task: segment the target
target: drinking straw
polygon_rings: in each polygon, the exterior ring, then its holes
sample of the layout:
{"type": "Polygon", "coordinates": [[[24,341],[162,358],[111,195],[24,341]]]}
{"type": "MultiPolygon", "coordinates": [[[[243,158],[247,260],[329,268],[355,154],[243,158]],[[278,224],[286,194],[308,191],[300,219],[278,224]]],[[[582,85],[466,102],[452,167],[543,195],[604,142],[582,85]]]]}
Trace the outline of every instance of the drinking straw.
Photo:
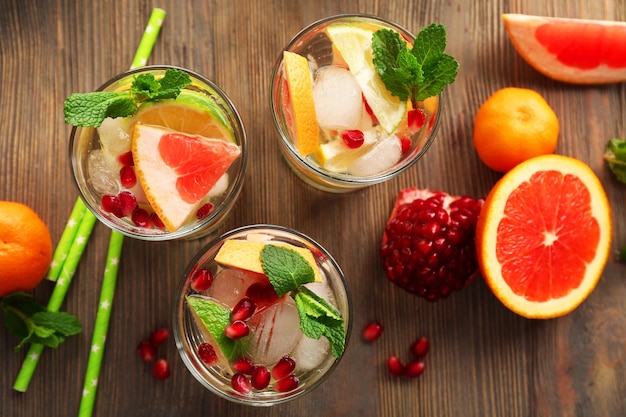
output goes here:
{"type": "MultiPolygon", "coordinates": [[[[55,312],[59,310],[62,304],[70,284],[79,261],[93,229],[96,219],[92,214],[86,212],[81,222],[75,237],[71,245],[58,277],[57,281],[49,300],[47,307],[49,311],[55,312]]],[[[13,387],[16,391],[25,392],[29,384],[39,359],[44,346],[36,343],[31,345],[13,387]]]]}
{"type": "Polygon", "coordinates": [[[139,44],[130,68],[132,69],[145,66],[151,53],[166,14],[165,11],[159,8],[154,8],[152,12],[142,37],[139,44]]]}
{"type": "Polygon", "coordinates": [[[55,250],[49,270],[46,278],[51,281],[57,281],[62,267],[67,257],[71,245],[75,238],[76,234],[86,210],[86,206],[80,198],[78,198],[75,203],[63,232],[55,250]]]}
{"type": "Polygon", "coordinates": [[[87,367],[78,417],[91,416],[94,405],[98,381],[108,329],[117,277],[117,273],[122,249],[123,235],[117,231],[112,231],[110,239],[104,275],[92,341],[87,367]]]}

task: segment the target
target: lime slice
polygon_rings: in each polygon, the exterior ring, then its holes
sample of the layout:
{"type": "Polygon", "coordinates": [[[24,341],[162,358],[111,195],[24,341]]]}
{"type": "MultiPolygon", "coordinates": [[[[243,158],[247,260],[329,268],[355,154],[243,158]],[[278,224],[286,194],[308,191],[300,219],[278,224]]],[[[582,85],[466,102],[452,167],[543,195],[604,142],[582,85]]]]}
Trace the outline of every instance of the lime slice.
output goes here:
{"type": "Polygon", "coordinates": [[[373,31],[356,26],[346,25],[331,25],[326,28],[326,32],[348,66],[350,71],[356,79],[370,107],[377,118],[381,126],[388,134],[392,134],[404,119],[406,114],[406,103],[390,93],[377,73],[373,63],[373,55],[371,46],[373,31]]]}
{"type": "Polygon", "coordinates": [[[216,352],[221,359],[226,363],[234,357],[237,347],[237,341],[228,338],[225,334],[225,328],[229,325],[231,311],[227,308],[210,299],[205,298],[198,296],[188,296],[186,300],[195,320],[208,342],[220,348],[216,352]]]}

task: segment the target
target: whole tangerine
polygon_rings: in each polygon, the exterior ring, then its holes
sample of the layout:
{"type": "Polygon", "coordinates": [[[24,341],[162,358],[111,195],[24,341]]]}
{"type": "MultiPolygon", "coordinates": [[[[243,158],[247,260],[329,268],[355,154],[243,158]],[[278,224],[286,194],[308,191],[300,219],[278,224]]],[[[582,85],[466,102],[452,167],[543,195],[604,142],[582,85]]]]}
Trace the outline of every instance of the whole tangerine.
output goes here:
{"type": "Polygon", "coordinates": [[[559,122],[555,113],[543,97],[537,92],[531,89],[512,87],[507,87],[496,91],[483,103],[475,115],[474,124],[473,142],[478,155],[482,162],[493,170],[505,173],[520,163],[536,156],[555,153],[559,131],[559,122]]]}
{"type": "Polygon", "coordinates": [[[31,291],[43,280],[49,268],[52,257],[52,239],[48,228],[35,211],[21,203],[6,201],[0,201],[0,297],[19,291],[31,291]]]}

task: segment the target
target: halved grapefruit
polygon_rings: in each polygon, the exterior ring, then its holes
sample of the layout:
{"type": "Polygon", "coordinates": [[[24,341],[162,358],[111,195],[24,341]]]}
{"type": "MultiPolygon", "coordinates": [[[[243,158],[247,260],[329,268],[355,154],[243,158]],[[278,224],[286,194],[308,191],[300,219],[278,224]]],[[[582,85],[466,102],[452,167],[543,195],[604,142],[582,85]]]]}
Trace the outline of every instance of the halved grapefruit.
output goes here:
{"type": "Polygon", "coordinates": [[[190,215],[228,169],[232,163],[240,154],[240,147],[227,141],[183,133],[159,126],[136,124],[134,130],[132,144],[132,152],[138,179],[150,204],[169,231],[176,231],[186,222],[190,215]]]}
{"type": "Polygon", "coordinates": [[[481,272],[487,284],[499,300],[511,310],[527,318],[554,318],[570,312],[583,302],[595,287],[604,269],[611,248],[612,223],[610,206],[600,181],[586,164],[574,158],[553,154],[535,157],[520,164],[504,175],[489,193],[478,220],[476,235],[477,255],[481,272]]]}
{"type": "Polygon", "coordinates": [[[521,56],[538,71],[555,80],[577,84],[602,84],[626,81],[626,22],[533,16],[520,14],[502,14],[505,28],[512,43],[521,56]]]}

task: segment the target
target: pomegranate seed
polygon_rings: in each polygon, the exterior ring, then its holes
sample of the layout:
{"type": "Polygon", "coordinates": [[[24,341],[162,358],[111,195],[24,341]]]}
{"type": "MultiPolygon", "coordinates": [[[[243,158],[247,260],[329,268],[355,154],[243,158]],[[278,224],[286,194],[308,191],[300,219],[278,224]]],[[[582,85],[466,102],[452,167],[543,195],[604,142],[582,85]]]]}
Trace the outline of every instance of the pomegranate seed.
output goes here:
{"type": "Polygon", "coordinates": [[[122,212],[124,216],[129,216],[134,212],[137,207],[137,201],[135,195],[128,191],[123,191],[118,194],[118,199],[120,206],[122,212]]]}
{"type": "Polygon", "coordinates": [[[109,195],[103,195],[101,199],[101,205],[104,211],[112,214],[119,218],[125,217],[122,209],[121,204],[117,196],[109,195]]]}
{"type": "Polygon", "coordinates": [[[154,348],[158,347],[162,345],[168,340],[169,336],[169,330],[165,328],[159,328],[151,333],[150,338],[150,342],[154,348]]]}
{"type": "Polygon", "coordinates": [[[268,370],[265,366],[260,365],[255,367],[251,375],[251,384],[255,389],[260,390],[265,389],[269,385],[271,378],[270,372],[268,370]]]}
{"type": "Polygon", "coordinates": [[[201,268],[194,273],[192,280],[191,287],[196,291],[206,291],[211,287],[214,277],[213,273],[209,270],[205,268],[201,268]]]}
{"type": "Polygon", "coordinates": [[[196,213],[196,216],[198,220],[202,220],[203,219],[209,215],[213,208],[213,205],[210,203],[206,203],[199,208],[196,213]]]}
{"type": "Polygon", "coordinates": [[[278,392],[282,392],[282,393],[286,392],[291,391],[298,387],[299,383],[299,379],[294,375],[292,374],[282,379],[281,379],[274,383],[274,389],[278,392]]]}
{"type": "Polygon", "coordinates": [[[251,317],[254,313],[256,309],[256,304],[251,298],[247,297],[243,297],[235,306],[232,311],[231,316],[231,321],[235,321],[239,320],[244,321],[251,317]]]}
{"type": "Polygon", "coordinates": [[[254,369],[254,365],[253,364],[248,358],[242,358],[244,357],[237,359],[231,365],[233,369],[234,370],[239,373],[247,374],[251,374],[254,369]]]}
{"type": "Polygon", "coordinates": [[[411,362],[407,365],[405,369],[405,373],[408,377],[412,377],[413,378],[418,377],[423,374],[425,367],[425,363],[423,359],[418,359],[418,360],[411,362]]]}
{"type": "Polygon", "coordinates": [[[250,392],[251,388],[250,383],[246,376],[240,373],[235,373],[231,379],[231,387],[236,391],[242,394],[246,394],[250,392]]]}
{"type": "Polygon", "coordinates": [[[363,338],[365,341],[372,342],[378,339],[382,333],[383,328],[380,322],[376,321],[372,321],[365,326],[362,333],[363,338]]]}
{"type": "Polygon", "coordinates": [[[127,152],[119,155],[117,159],[122,165],[127,166],[134,166],[134,161],[132,153],[132,150],[127,152]]]}
{"type": "Polygon", "coordinates": [[[165,228],[165,225],[155,212],[152,212],[150,216],[150,219],[155,228],[162,230],[166,229],[165,228]]]}
{"type": "Polygon", "coordinates": [[[426,116],[425,112],[421,109],[413,109],[408,111],[407,118],[408,127],[413,130],[417,130],[421,129],[424,125],[426,120],[426,116]]]}
{"type": "Polygon", "coordinates": [[[347,130],[341,133],[341,137],[343,141],[349,148],[354,149],[358,148],[362,146],[364,142],[364,135],[362,131],[358,130],[347,130]]]}
{"type": "Polygon", "coordinates": [[[284,378],[293,372],[296,366],[295,360],[291,357],[287,355],[281,358],[272,369],[271,374],[274,379],[279,380],[284,378]]]}
{"type": "Polygon", "coordinates": [[[387,367],[390,373],[397,376],[403,375],[405,371],[404,365],[403,365],[398,357],[394,355],[390,355],[388,358],[387,363],[387,367]]]}
{"type": "Polygon", "coordinates": [[[160,380],[167,380],[170,376],[170,370],[168,362],[164,359],[158,359],[154,364],[152,368],[152,372],[155,377],[160,380]]]}
{"type": "Polygon", "coordinates": [[[411,349],[412,353],[418,358],[421,358],[425,357],[429,350],[429,340],[427,337],[423,336],[416,341],[412,344],[411,349]]]}
{"type": "Polygon", "coordinates": [[[258,304],[268,304],[278,300],[278,295],[270,282],[264,283],[256,282],[249,286],[246,292],[246,295],[258,304]]]}
{"type": "Polygon", "coordinates": [[[401,147],[402,153],[403,155],[409,152],[411,148],[411,139],[407,137],[403,137],[402,139],[401,137],[401,147]]]}
{"type": "Polygon", "coordinates": [[[134,224],[139,227],[149,227],[150,225],[150,216],[146,210],[141,208],[136,208],[133,212],[131,218],[134,224]]]}
{"type": "Polygon", "coordinates": [[[137,351],[142,360],[146,362],[153,362],[156,358],[156,349],[152,345],[148,339],[143,339],[137,347],[137,351]]]}
{"type": "Polygon", "coordinates": [[[218,358],[215,350],[211,344],[207,343],[202,343],[198,348],[197,353],[201,360],[206,364],[211,365],[216,363],[218,358]]]}
{"type": "Polygon", "coordinates": [[[124,165],[120,170],[120,180],[122,185],[127,188],[131,188],[135,186],[137,182],[137,178],[133,167],[128,165],[124,165]]]}
{"type": "Polygon", "coordinates": [[[371,118],[374,125],[378,123],[378,120],[370,106],[365,98],[365,97],[366,96],[362,95],[362,100],[364,104],[365,109],[368,114],[371,118]]]}
{"type": "Polygon", "coordinates": [[[230,323],[225,329],[225,334],[228,338],[233,339],[238,339],[246,336],[249,334],[250,330],[246,322],[239,320],[237,320],[230,323]]]}

